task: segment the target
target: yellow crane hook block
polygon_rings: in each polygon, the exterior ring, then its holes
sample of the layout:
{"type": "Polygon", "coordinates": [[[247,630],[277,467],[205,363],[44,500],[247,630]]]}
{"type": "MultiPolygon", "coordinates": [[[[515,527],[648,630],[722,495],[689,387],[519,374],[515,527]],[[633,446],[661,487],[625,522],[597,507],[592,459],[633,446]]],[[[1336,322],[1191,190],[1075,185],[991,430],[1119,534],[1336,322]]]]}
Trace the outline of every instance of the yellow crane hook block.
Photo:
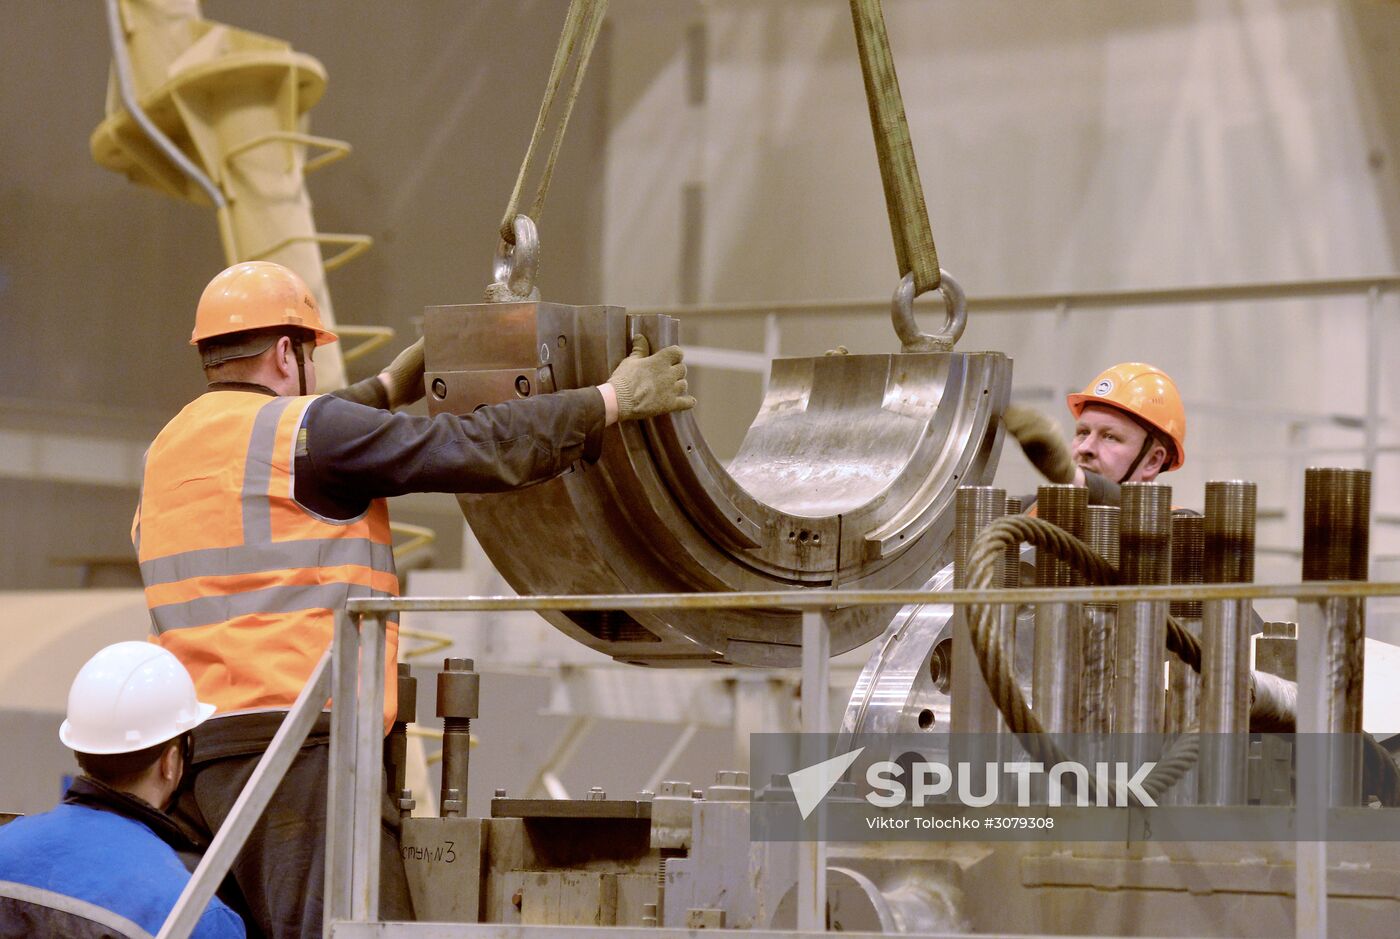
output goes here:
{"type": "MultiPolygon", "coordinates": [[[[166,194],[215,209],[227,264],[248,260],[274,260],[296,270],[311,289],[329,326],[336,323],[324,274],[366,250],[372,241],[367,235],[317,233],[305,180],[306,174],[348,154],[349,144],[305,133],[307,114],[326,90],[327,74],[316,58],[294,51],[289,43],[201,18],[198,4],[187,0],[106,0],[115,56],[104,118],[90,137],[90,151],[98,164],[166,194]],[[338,245],[338,253],[323,261],[322,245],[338,245]]],[[[332,346],[318,362],[320,384],[325,391],[345,386],[345,370],[340,348],[332,346]]]]}

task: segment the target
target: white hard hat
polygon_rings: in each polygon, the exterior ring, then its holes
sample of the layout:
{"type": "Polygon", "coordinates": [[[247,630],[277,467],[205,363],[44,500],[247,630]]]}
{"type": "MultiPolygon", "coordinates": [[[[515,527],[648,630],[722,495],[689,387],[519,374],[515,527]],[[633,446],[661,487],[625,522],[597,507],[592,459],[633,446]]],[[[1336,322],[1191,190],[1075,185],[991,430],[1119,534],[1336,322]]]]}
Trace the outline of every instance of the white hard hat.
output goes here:
{"type": "Polygon", "coordinates": [[[173,654],[157,645],[137,640],[116,643],[99,651],[82,667],[70,688],[67,716],[58,733],[63,744],[76,752],[94,754],[118,754],[138,751],[174,738],[204,722],[215,710],[215,706],[199,702],[189,673],[173,654]]]}

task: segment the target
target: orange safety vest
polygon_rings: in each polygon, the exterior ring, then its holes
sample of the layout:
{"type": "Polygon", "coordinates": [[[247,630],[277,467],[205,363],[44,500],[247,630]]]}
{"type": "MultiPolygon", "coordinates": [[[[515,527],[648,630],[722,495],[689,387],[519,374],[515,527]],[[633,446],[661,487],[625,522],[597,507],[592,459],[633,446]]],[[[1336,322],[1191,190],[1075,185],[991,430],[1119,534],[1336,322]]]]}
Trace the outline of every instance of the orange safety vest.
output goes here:
{"type": "MultiPolygon", "coordinates": [[[[204,394],[185,407],[158,435],[146,454],[141,495],[132,527],[155,641],[178,657],[190,672],[200,700],[216,705],[218,713],[290,707],[332,639],[334,616],[350,598],[398,596],[387,504],[378,498],[361,517],[346,521],[326,520],[299,504],[294,497],[295,452],[304,437],[303,420],[315,396],[271,397],[254,392],[221,391],[204,394]]],[[[390,620],[387,629],[385,727],[395,718],[397,699],[397,621],[390,620]]]]}

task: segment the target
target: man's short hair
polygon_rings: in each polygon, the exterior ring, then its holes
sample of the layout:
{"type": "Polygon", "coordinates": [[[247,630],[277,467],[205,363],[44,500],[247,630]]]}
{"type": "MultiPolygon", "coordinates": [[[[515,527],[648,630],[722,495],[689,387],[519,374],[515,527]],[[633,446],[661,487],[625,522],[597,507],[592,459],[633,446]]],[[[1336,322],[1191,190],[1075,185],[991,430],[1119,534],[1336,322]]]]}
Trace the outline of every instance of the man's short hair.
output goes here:
{"type": "Polygon", "coordinates": [[[114,788],[123,788],[134,784],[160,759],[164,751],[173,744],[185,748],[187,733],[137,751],[114,754],[97,754],[74,752],[80,768],[85,774],[114,788]]]}
{"type": "Polygon", "coordinates": [[[1163,464],[1163,468],[1170,468],[1176,460],[1176,448],[1174,442],[1162,435],[1160,431],[1153,429],[1148,432],[1156,444],[1160,444],[1165,449],[1165,458],[1163,464]]]}
{"type": "Polygon", "coordinates": [[[233,360],[249,358],[260,355],[272,347],[282,335],[303,343],[315,341],[315,332],[295,327],[275,326],[221,335],[202,340],[198,344],[203,367],[209,369],[233,360]]]}

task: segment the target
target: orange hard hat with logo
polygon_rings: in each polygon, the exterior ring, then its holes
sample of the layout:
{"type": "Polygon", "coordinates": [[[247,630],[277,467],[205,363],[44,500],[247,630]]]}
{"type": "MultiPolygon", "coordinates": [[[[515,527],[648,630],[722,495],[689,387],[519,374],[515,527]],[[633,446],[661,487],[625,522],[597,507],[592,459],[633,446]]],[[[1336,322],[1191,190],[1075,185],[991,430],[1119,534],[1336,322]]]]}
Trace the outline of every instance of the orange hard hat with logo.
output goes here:
{"type": "Polygon", "coordinates": [[[190,344],[196,345],[203,340],[247,331],[281,327],[303,329],[314,334],[317,347],[337,341],[337,335],[325,327],[315,298],[301,277],[285,266],[267,261],[246,261],[234,265],[217,274],[205,288],[198,305],[190,344]]]}
{"type": "Polygon", "coordinates": [[[1122,411],[1154,429],[1172,442],[1174,451],[1163,471],[1176,470],[1184,464],[1186,425],[1185,411],[1176,385],[1166,373],[1149,364],[1132,362],[1115,365],[1101,373],[1080,393],[1068,395],[1066,400],[1071,413],[1077,420],[1086,405],[1093,404],[1112,407],[1122,411]]]}

